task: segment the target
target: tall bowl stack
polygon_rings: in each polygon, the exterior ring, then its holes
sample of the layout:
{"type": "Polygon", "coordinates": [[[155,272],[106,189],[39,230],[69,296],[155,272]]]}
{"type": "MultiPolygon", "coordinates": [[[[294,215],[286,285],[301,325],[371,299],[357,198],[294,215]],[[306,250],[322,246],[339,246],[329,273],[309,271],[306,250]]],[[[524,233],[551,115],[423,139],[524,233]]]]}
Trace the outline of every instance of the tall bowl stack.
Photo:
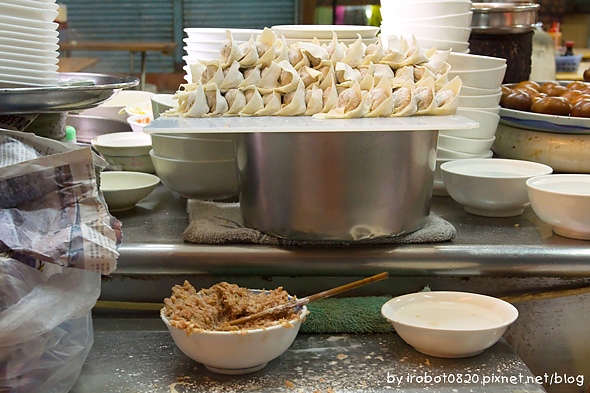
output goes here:
{"type": "Polygon", "coordinates": [[[469,53],[469,41],[471,21],[472,20],[471,1],[467,0],[381,0],[381,14],[382,18],[381,29],[381,34],[385,36],[394,35],[408,37],[414,36],[421,47],[428,48],[435,47],[440,50],[451,50],[455,52],[469,53]]]}
{"type": "Polygon", "coordinates": [[[492,147],[500,118],[499,114],[500,110],[501,87],[507,66],[505,59],[501,58],[471,54],[451,53],[447,61],[450,65],[449,78],[458,76],[462,79],[463,85],[459,97],[458,115],[464,116],[479,123],[477,128],[466,130],[448,130],[440,131],[437,148],[437,168],[435,174],[434,194],[447,195],[440,171],[440,165],[446,161],[469,158],[489,158],[493,156],[492,147]]]}
{"type": "Polygon", "coordinates": [[[58,84],[58,34],[57,30],[58,24],[53,22],[58,13],[58,5],[53,1],[22,1],[15,2],[0,2],[0,87],[9,88],[15,88],[33,86],[51,86],[58,84]]]}

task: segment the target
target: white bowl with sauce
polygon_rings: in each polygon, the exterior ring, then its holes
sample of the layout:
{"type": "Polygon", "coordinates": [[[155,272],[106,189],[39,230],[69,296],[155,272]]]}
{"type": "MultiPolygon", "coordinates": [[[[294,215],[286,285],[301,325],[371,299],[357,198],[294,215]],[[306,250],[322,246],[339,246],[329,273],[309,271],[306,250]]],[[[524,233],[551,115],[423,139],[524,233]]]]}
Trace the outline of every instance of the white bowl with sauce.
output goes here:
{"type": "Polygon", "coordinates": [[[441,165],[442,175],[446,190],[454,200],[464,206],[465,211],[471,214],[488,217],[510,217],[522,214],[525,207],[529,205],[529,199],[527,193],[526,181],[531,177],[550,174],[553,170],[550,166],[530,161],[491,158],[493,159],[468,159],[449,161],[441,165]]]}
{"type": "Polygon", "coordinates": [[[427,355],[444,358],[463,358],[477,355],[493,345],[502,337],[508,326],[518,318],[518,310],[510,303],[494,297],[473,293],[445,291],[431,291],[414,293],[397,297],[390,300],[383,305],[381,311],[383,316],[390,321],[398,334],[405,342],[412,346],[418,351],[427,355]]]}

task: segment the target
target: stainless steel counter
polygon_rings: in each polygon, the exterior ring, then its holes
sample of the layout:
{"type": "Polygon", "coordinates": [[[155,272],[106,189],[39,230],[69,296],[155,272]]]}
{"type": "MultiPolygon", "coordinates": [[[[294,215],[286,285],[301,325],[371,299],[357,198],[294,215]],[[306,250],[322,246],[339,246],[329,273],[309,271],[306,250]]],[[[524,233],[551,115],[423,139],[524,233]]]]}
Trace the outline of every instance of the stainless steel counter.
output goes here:
{"type": "Polygon", "coordinates": [[[434,196],[431,210],[453,224],[457,228],[458,235],[452,242],[388,246],[356,246],[325,248],[311,247],[279,247],[252,245],[200,245],[183,243],[182,234],[188,223],[185,200],[160,185],[153,193],[131,210],[114,214],[123,222],[124,237],[117,270],[114,275],[190,274],[217,275],[236,274],[245,275],[330,276],[337,272],[342,276],[363,276],[384,271],[400,276],[460,276],[465,277],[484,276],[535,277],[590,277],[590,241],[573,240],[552,234],[551,228],[537,217],[529,206],[521,216],[506,218],[490,218],[471,215],[449,197],[434,196]]]}
{"type": "Polygon", "coordinates": [[[151,319],[107,320],[98,320],[94,346],[71,393],[122,392],[149,393],[220,392],[323,392],[413,392],[432,391],[444,393],[476,392],[521,392],[540,393],[545,392],[540,383],[545,382],[545,376],[534,376],[504,340],[475,357],[460,359],[441,359],[419,354],[394,334],[368,335],[299,335],[291,348],[260,371],[242,376],[228,376],[211,373],[204,366],[191,360],[178,350],[161,321],[151,319]]]}

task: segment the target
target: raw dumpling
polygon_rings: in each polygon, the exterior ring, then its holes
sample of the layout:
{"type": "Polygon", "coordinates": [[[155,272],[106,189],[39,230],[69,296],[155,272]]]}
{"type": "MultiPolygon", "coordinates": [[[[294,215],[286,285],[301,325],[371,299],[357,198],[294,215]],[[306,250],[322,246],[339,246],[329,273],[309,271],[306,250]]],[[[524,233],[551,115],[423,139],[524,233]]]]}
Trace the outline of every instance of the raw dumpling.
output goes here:
{"type": "Polygon", "coordinates": [[[246,104],[238,114],[240,116],[253,116],[257,112],[264,108],[264,104],[263,99],[260,93],[257,88],[252,86],[244,89],[244,93],[246,100],[246,104]]]}
{"type": "Polygon", "coordinates": [[[323,61],[329,59],[329,54],[327,50],[319,45],[317,45],[310,43],[302,42],[298,44],[298,45],[303,54],[306,56],[309,61],[311,67],[317,67],[323,61]]]}
{"type": "Polygon", "coordinates": [[[323,89],[323,104],[322,113],[328,113],[331,109],[335,107],[338,101],[338,94],[335,82],[331,82],[333,83],[329,86],[323,89]]]}
{"type": "Polygon", "coordinates": [[[240,67],[243,68],[247,68],[253,66],[257,64],[259,60],[259,56],[257,46],[254,40],[253,35],[248,42],[243,43],[245,44],[240,45],[240,49],[241,49],[244,55],[239,61],[240,67]]]}
{"type": "Polygon", "coordinates": [[[373,43],[367,46],[364,57],[362,60],[360,65],[367,65],[373,63],[377,63],[384,57],[385,53],[385,48],[383,44],[383,36],[379,36],[376,43],[373,43]]]}
{"type": "Polygon", "coordinates": [[[343,90],[339,95],[337,104],[327,113],[316,114],[315,117],[324,118],[358,118],[363,117],[368,112],[368,108],[366,104],[366,100],[367,94],[363,94],[361,90],[358,82],[354,82],[352,87],[343,90]]]}
{"type": "Polygon", "coordinates": [[[278,116],[294,116],[301,115],[306,112],[305,97],[305,87],[303,81],[299,80],[298,86],[296,90],[285,94],[283,97],[283,103],[282,108],[275,114],[278,116]]]}
{"type": "Polygon", "coordinates": [[[360,82],[362,78],[359,69],[353,68],[349,65],[343,62],[336,63],[335,71],[336,81],[344,87],[348,87],[352,86],[353,82],[360,82]]]}
{"type": "Polygon", "coordinates": [[[376,87],[370,90],[367,97],[367,103],[369,112],[364,117],[376,117],[389,116],[392,114],[394,105],[392,93],[392,88],[388,78],[382,78],[376,87]]]}
{"type": "Polygon", "coordinates": [[[282,71],[282,67],[276,62],[272,62],[269,66],[261,70],[261,74],[259,82],[256,86],[261,90],[261,94],[265,94],[276,89],[280,87],[279,80],[282,71]]]}
{"type": "Polygon", "coordinates": [[[332,39],[326,47],[326,49],[329,55],[329,60],[334,64],[343,60],[344,60],[346,47],[338,41],[337,36],[335,32],[333,32],[332,39]]]}
{"type": "Polygon", "coordinates": [[[200,83],[204,85],[210,83],[221,84],[225,76],[224,75],[223,70],[221,64],[219,60],[212,60],[203,63],[202,65],[203,67],[199,79],[195,81],[195,75],[193,78],[194,83],[200,83]]]}
{"type": "Polygon", "coordinates": [[[323,108],[323,92],[320,88],[313,84],[312,87],[308,89],[306,89],[305,96],[306,110],[304,114],[306,116],[310,116],[321,112],[323,108]]]}
{"type": "Polygon", "coordinates": [[[281,109],[282,103],[282,97],[280,93],[276,91],[273,91],[262,96],[264,107],[254,114],[257,116],[269,116],[274,115],[281,109]]]}
{"type": "Polygon", "coordinates": [[[361,35],[358,35],[358,39],[346,49],[345,55],[341,62],[346,64],[353,68],[355,68],[361,65],[365,54],[366,45],[362,41],[361,35]]]}
{"type": "Polygon", "coordinates": [[[301,79],[298,72],[286,59],[277,64],[281,67],[281,71],[279,75],[279,87],[275,90],[281,93],[288,93],[296,90],[298,86],[301,79]]]}
{"type": "Polygon", "coordinates": [[[218,84],[220,91],[224,93],[231,89],[239,87],[244,81],[244,76],[240,70],[240,62],[234,61],[232,65],[228,68],[223,71],[224,77],[221,83],[218,84]]]}
{"type": "Polygon", "coordinates": [[[228,110],[222,116],[235,116],[245,107],[246,103],[246,99],[244,94],[241,90],[237,89],[231,89],[226,92],[225,96],[228,106],[228,110]]]}
{"type": "Polygon", "coordinates": [[[462,85],[462,80],[457,76],[448,83],[435,94],[434,100],[436,103],[436,107],[431,109],[429,114],[436,115],[448,115],[455,114],[458,106],[459,95],[462,85]]]}
{"type": "Polygon", "coordinates": [[[416,115],[425,115],[430,113],[433,108],[436,108],[434,81],[433,77],[428,77],[423,79],[417,83],[414,94],[414,98],[417,106],[417,110],[416,115]]]}
{"type": "Polygon", "coordinates": [[[244,55],[244,53],[237,43],[234,40],[230,30],[226,30],[226,38],[220,50],[220,58],[221,65],[224,69],[228,67],[235,61],[239,61],[244,55]]]}
{"type": "Polygon", "coordinates": [[[218,85],[211,83],[203,86],[207,103],[211,111],[207,113],[203,116],[218,116],[224,114],[228,109],[228,104],[224,96],[222,95],[218,85]]]}
{"type": "Polygon", "coordinates": [[[178,98],[179,106],[179,111],[182,116],[187,117],[201,117],[205,114],[209,112],[210,109],[207,102],[207,98],[202,84],[198,84],[195,89],[189,93],[185,94],[177,94],[178,98]]]}
{"type": "Polygon", "coordinates": [[[415,85],[412,81],[407,81],[404,85],[396,90],[392,93],[393,101],[393,111],[391,115],[392,117],[396,117],[411,116],[415,114],[417,110],[416,102],[414,98],[415,85]]]}
{"type": "Polygon", "coordinates": [[[298,70],[301,79],[304,83],[305,87],[307,88],[311,85],[318,85],[324,76],[322,72],[313,68],[307,67],[309,66],[304,66],[298,70]]]}

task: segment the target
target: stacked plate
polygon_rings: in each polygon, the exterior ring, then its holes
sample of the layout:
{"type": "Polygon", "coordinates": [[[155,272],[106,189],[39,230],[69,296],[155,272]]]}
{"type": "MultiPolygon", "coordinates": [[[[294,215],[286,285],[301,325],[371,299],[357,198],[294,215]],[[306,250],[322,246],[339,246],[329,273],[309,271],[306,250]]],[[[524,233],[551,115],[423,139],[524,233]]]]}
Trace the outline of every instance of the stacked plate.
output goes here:
{"type": "Polygon", "coordinates": [[[464,81],[459,97],[458,115],[464,116],[479,123],[478,128],[463,130],[448,130],[440,131],[437,148],[437,167],[434,188],[439,195],[446,193],[439,167],[445,161],[468,158],[488,158],[493,156],[492,147],[500,118],[499,114],[500,110],[501,86],[507,66],[506,59],[472,54],[450,53],[447,61],[451,67],[449,74],[450,79],[458,76],[464,81]]]}
{"type": "Polygon", "coordinates": [[[376,38],[379,28],[372,26],[350,25],[276,25],[271,28],[278,37],[283,36],[289,45],[299,42],[310,42],[315,38],[322,44],[329,44],[333,37],[333,33],[337,34],[338,41],[347,45],[354,43],[360,36],[363,42],[367,45],[376,42],[376,38]]]}
{"type": "Polygon", "coordinates": [[[190,75],[190,64],[194,64],[203,61],[219,59],[220,51],[227,37],[227,31],[230,31],[235,42],[239,45],[244,44],[252,37],[256,38],[262,31],[257,29],[212,28],[185,28],[184,31],[188,37],[183,40],[187,46],[183,48],[187,54],[183,58],[186,64],[183,69],[187,72],[185,79],[189,82],[193,81],[190,75]]]}
{"type": "Polygon", "coordinates": [[[58,14],[57,10],[58,6],[54,1],[20,0],[9,0],[0,2],[0,87],[8,88],[17,87],[54,85],[58,84],[58,34],[57,29],[59,24],[52,22],[58,14]]]}
{"type": "Polygon", "coordinates": [[[472,3],[468,0],[381,0],[381,14],[382,18],[381,29],[381,34],[386,36],[393,35],[408,37],[414,36],[422,47],[428,49],[434,47],[440,50],[451,50],[455,52],[469,53],[469,38],[471,31],[471,22],[473,14],[471,10],[472,3]]]}

